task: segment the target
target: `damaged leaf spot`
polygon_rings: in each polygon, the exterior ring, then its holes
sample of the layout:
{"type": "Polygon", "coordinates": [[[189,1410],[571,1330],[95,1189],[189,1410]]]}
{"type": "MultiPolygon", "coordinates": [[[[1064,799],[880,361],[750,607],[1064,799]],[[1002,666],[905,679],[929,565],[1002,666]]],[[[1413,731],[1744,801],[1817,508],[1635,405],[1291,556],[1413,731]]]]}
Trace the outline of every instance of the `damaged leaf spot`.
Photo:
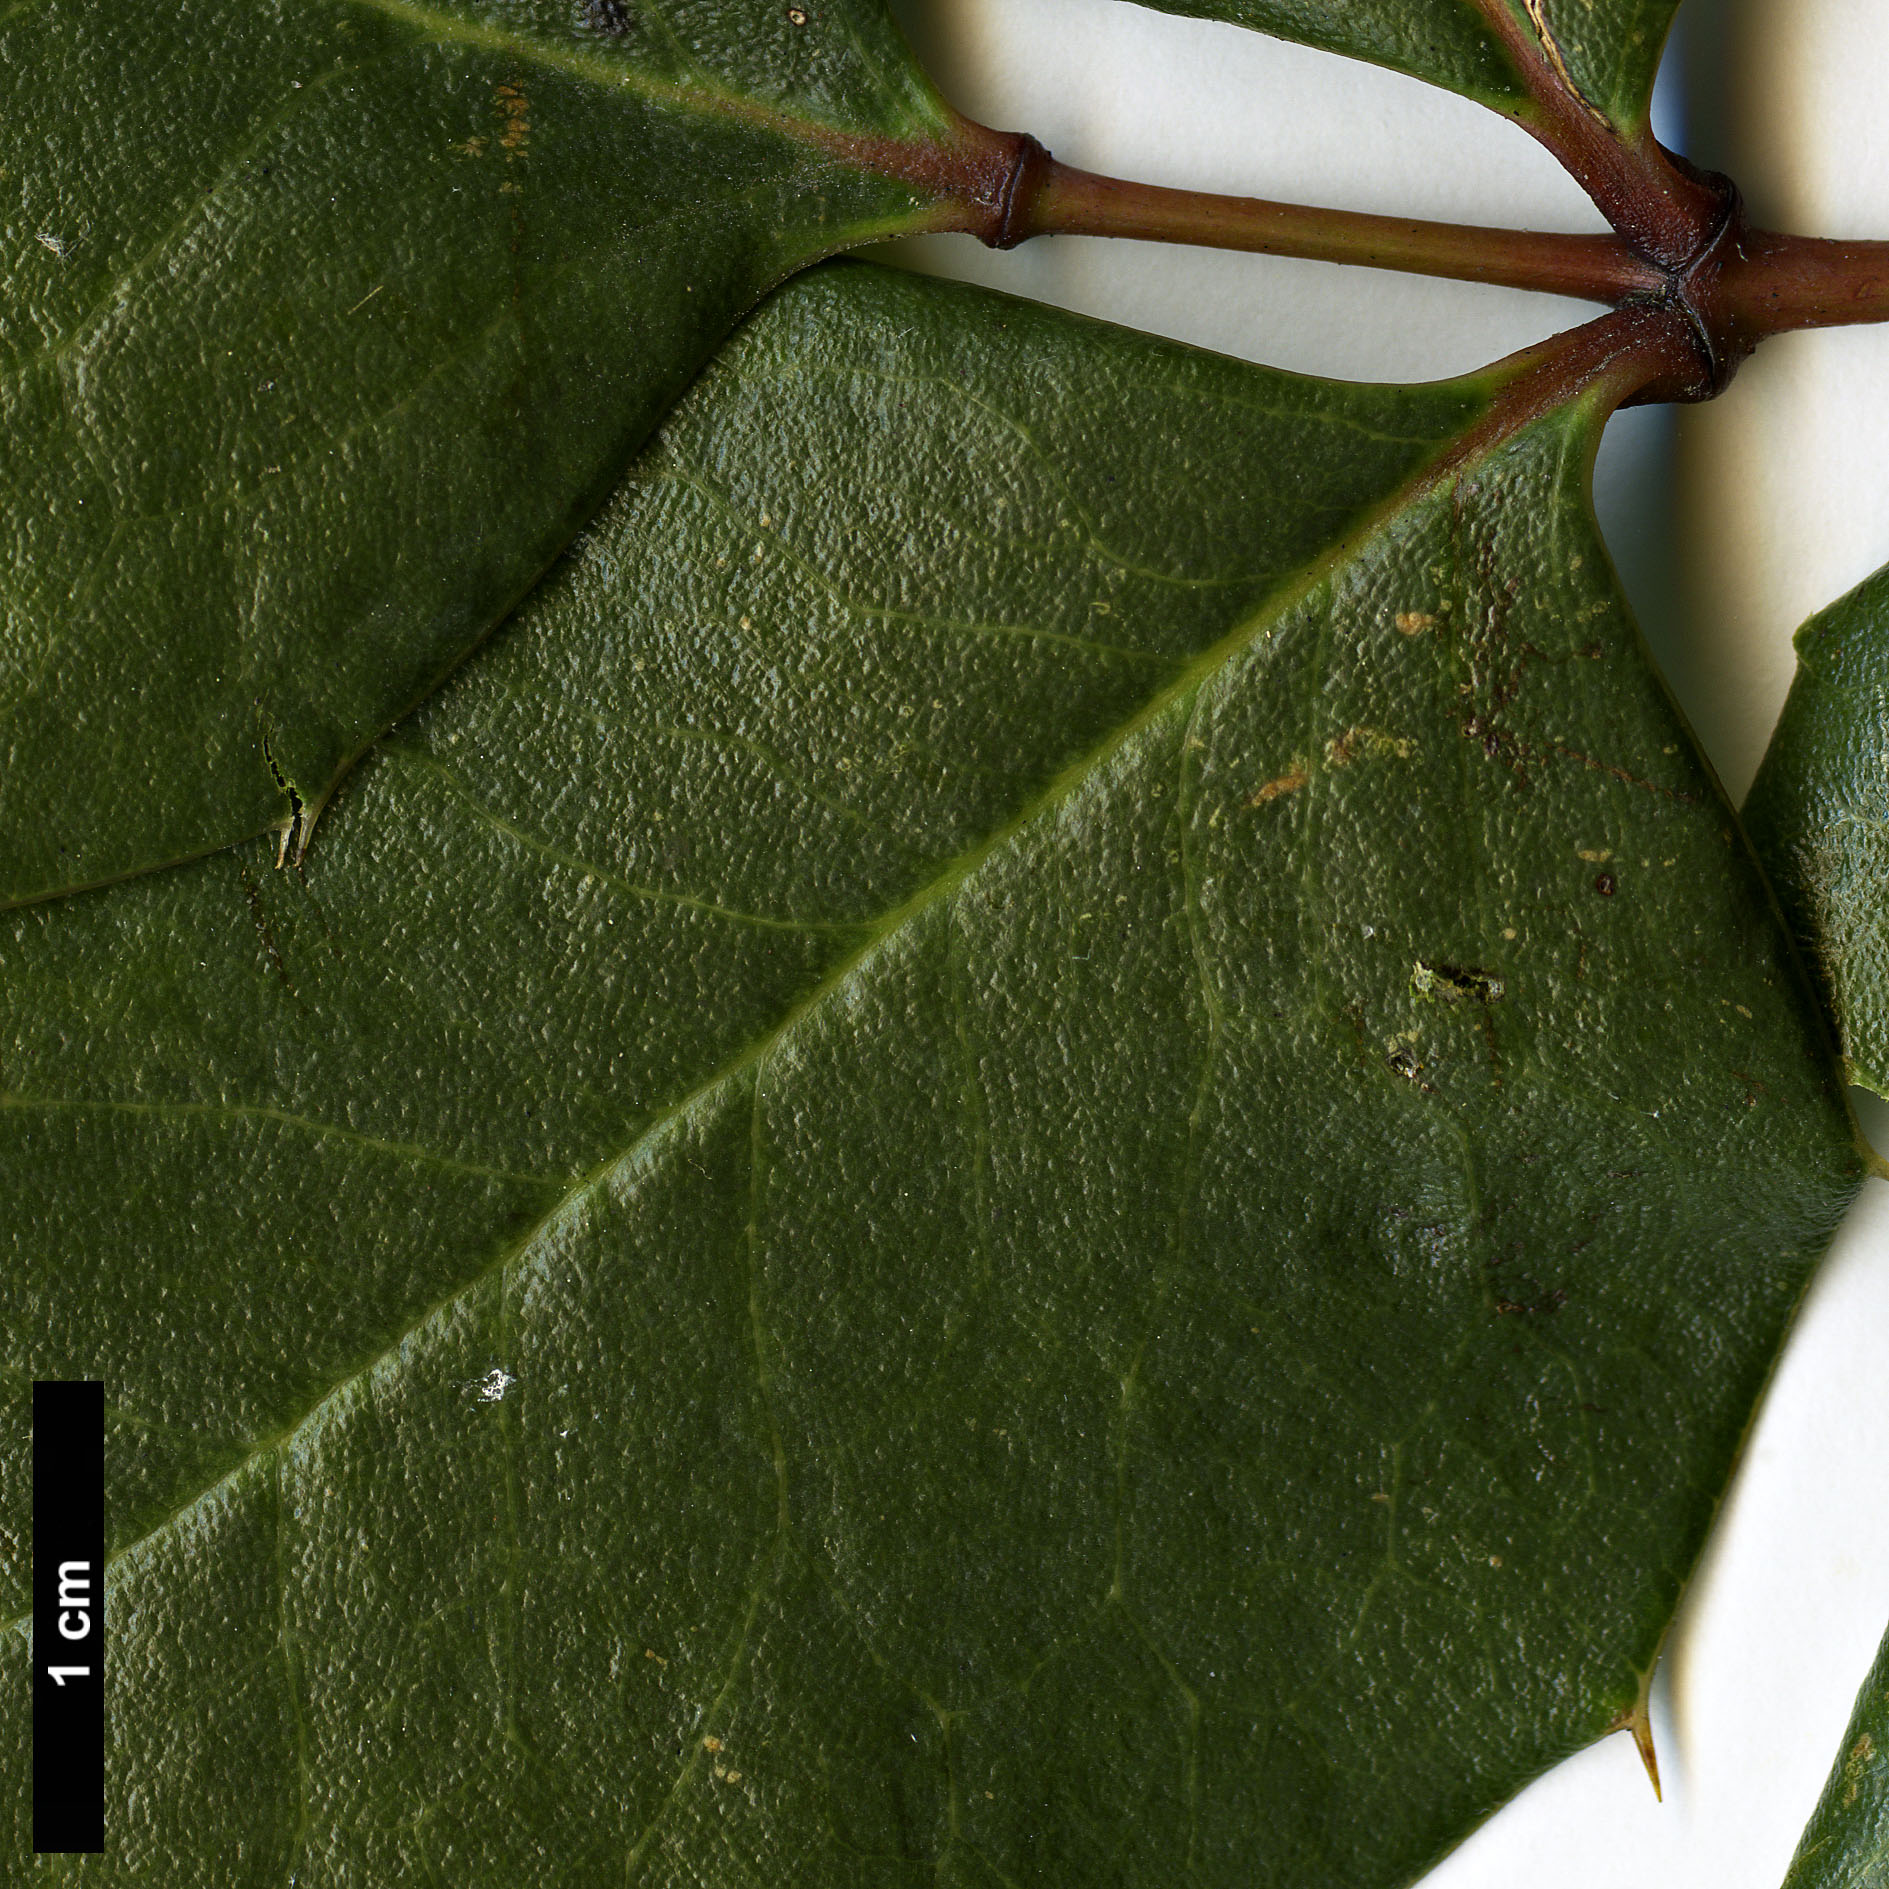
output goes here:
{"type": "Polygon", "coordinates": [[[1409,637],[1418,635],[1433,627],[1436,620],[1433,614],[1419,611],[1398,612],[1394,619],[1395,627],[1400,634],[1409,637]]]}
{"type": "Polygon", "coordinates": [[[1594,882],[1595,889],[1601,896],[1610,897],[1614,895],[1617,889],[1617,882],[1613,874],[1604,872],[1597,876],[1594,882]]]}
{"type": "Polygon", "coordinates": [[[586,11],[587,23],[593,31],[613,36],[621,36],[630,32],[633,22],[626,0],[587,0],[586,11]]]}
{"type": "Polygon", "coordinates": [[[1299,791],[1308,784],[1309,776],[1304,766],[1295,763],[1288,771],[1264,784],[1249,800],[1248,805],[1254,807],[1262,806],[1281,796],[1299,791]]]}
{"type": "Polygon", "coordinates": [[[1470,1002],[1483,1005],[1491,1005],[1502,1001],[1506,994],[1504,980],[1479,970],[1440,963],[1432,966],[1418,960],[1413,967],[1411,987],[1414,994],[1422,1000],[1454,1005],[1470,1002]]]}
{"type": "Polygon", "coordinates": [[[275,865],[279,871],[292,862],[299,867],[306,854],[315,817],[303,798],[276,763],[266,730],[260,735],[263,757],[277,786],[290,802],[290,817],[280,834],[275,865]]]}
{"type": "Polygon", "coordinates": [[[1334,768],[1346,767],[1360,757],[1409,759],[1416,745],[1410,738],[1393,736],[1382,730],[1366,725],[1357,725],[1327,743],[1325,753],[1328,764],[1334,768]]]}
{"type": "Polygon", "coordinates": [[[1863,1777],[1876,1752],[1872,1735],[1866,1731],[1859,1738],[1849,1754],[1844,1767],[1845,1789],[1843,1802],[1846,1808],[1854,1806],[1858,1798],[1863,1777]]]}

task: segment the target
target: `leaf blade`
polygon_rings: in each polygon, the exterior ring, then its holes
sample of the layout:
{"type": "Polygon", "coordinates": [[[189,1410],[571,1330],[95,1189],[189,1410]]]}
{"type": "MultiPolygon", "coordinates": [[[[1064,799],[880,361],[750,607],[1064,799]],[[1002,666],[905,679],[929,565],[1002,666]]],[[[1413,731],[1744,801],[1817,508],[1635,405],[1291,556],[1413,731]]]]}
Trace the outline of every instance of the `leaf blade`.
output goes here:
{"type": "Polygon", "coordinates": [[[201,0],[133,24],[101,0],[45,0],[0,22],[6,112],[24,158],[22,219],[8,248],[7,481],[16,534],[0,686],[0,903],[41,898],[196,854],[318,810],[363,747],[417,701],[526,593],[667,406],[767,286],[822,254],[932,219],[936,196],[870,168],[868,150],[917,139],[948,148],[957,131],[876,0],[839,0],[801,31],[779,9],[725,8],[677,37],[651,8],[591,9],[610,29],[572,28],[569,11],[361,0],[262,9],[201,0]]]}
{"type": "MultiPolygon", "coordinates": [[[[216,1088],[329,1071],[356,1133],[556,1188],[475,1273],[447,1227],[444,1295],[399,1274],[424,1225],[377,1233],[369,1199],[333,1250],[408,1304],[313,1410],[232,1347],[232,1332],[302,1330],[294,1270],[238,1281],[240,1321],[158,1299],[190,1362],[165,1405],[167,1346],[60,1321],[60,1344],[109,1347],[123,1402],[189,1433],[208,1344],[237,1466],[114,1564],[121,1617],[151,1623],[121,1773],[159,1767],[139,1851],[189,1881],[204,1784],[246,1764],[268,1869],[323,1853],[358,1875],[624,1868],[651,1880],[786,1867],[799,1880],[1001,1879],[1042,1866],[1088,1880],[1401,1880],[1637,1697],[1801,1283],[1857,1167],[1764,896],[1614,597],[1581,498],[1593,416],[1564,413],[1383,516],[1370,511],[1485,407],[1486,387],[1367,391],[1296,382],[964,291],[847,268],[781,297],[692,397],[562,583],[355,781],[299,881],[251,874],[271,939],[240,934],[240,856],[14,920],[13,1070],[159,1097],[176,1072],[113,1070],[111,1044],[160,1041],[138,1013],[62,1064],[58,979],[93,1000],[132,955],[178,980],[177,1066],[216,1088]],[[723,941],[703,987],[706,908],[858,926],[778,962],[723,941]],[[1705,984],[1753,1011],[1721,1061],[1667,994],[1705,984]],[[197,1671],[242,1708],[176,1725],[161,1700],[197,1671]],[[177,1598],[205,1559],[231,1571],[215,1617],[177,1598]],[[439,794],[443,767],[468,772],[498,824],[439,794]],[[361,1648],[395,1705],[363,1715],[361,1648]],[[1103,1735],[1129,1712],[1146,1761],[1103,1735]],[[519,839],[524,799],[556,849],[519,839]],[[392,1107],[361,1075],[403,1071],[392,1107]],[[554,1030],[545,1064],[505,1060],[554,1030]]],[[[193,1196],[239,1212],[271,1170],[234,1138],[193,1196]]],[[[97,1200],[83,1176],[150,1172],[107,1148],[80,1155],[61,1194],[97,1200]]],[[[13,1272],[24,1290],[60,1292],[52,1243],[13,1272]]],[[[292,1258],[333,1184],[315,1173],[292,1258]]]]}
{"type": "Polygon", "coordinates": [[[1793,639],[1799,663],[1789,696],[1746,803],[1743,815],[1800,947],[1816,970],[1850,1081],[1889,1094],[1889,944],[1881,895],[1881,761],[1889,735],[1889,716],[1879,679],[1882,654],[1889,645],[1889,585],[1881,572],[1804,624],[1793,639]]]}
{"type": "Polygon", "coordinates": [[[1889,1862],[1889,1647],[1885,1649],[1858,1694],[1854,1714],[1826,1789],[1800,1843],[1785,1883],[1785,1889],[1867,1889],[1889,1862]]]}

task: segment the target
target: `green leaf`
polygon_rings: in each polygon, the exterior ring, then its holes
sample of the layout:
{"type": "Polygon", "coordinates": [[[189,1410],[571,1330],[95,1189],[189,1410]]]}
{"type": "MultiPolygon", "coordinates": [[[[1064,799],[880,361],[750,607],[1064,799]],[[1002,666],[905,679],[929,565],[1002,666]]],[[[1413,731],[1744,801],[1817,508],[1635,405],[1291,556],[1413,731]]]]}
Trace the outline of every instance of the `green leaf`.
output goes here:
{"type": "Polygon", "coordinates": [[[1888,1642],[1862,1689],[1838,1761],[1793,1861],[1784,1889],[1878,1889],[1889,1869],[1889,1646],[1888,1642]]]}
{"type": "MultiPolygon", "coordinates": [[[[1529,96],[1524,80],[1482,15],[1482,0],[1139,0],[1160,11],[1230,22],[1385,66],[1454,90],[1510,115],[1523,110],[1529,96]]],[[[1515,22],[1550,51],[1550,62],[1585,101],[1624,135],[1631,136],[1646,124],[1660,56],[1680,0],[1507,0],[1515,22]]]]}
{"type": "MultiPolygon", "coordinates": [[[[18,1189],[0,1279],[14,1514],[34,1375],[102,1375],[111,1407],[112,1881],[1164,1885],[1407,1882],[1536,1772],[1632,1715],[1803,1283],[1861,1172],[1845,1110],[1756,867],[1640,650],[1586,507],[1598,402],[1480,436],[1495,380],[1403,390],[1297,380],[968,290],[849,265],[784,291],[689,393],[615,502],[505,634],[351,776],[298,874],[257,846],[10,917],[0,933],[0,1163],[18,1189]]],[[[25,1724],[0,1727],[13,1852],[24,1857],[25,1724]]]]}
{"type": "Polygon", "coordinates": [[[1775,886],[1789,924],[1809,960],[1817,967],[1850,1081],[1889,1095],[1889,813],[1889,575],[1886,570],[1804,624],[1795,637],[1799,669],[1744,811],[1747,828],[1775,886]]]}
{"type": "Polygon", "coordinates": [[[617,480],[637,444],[764,289],[823,253],[937,220],[937,197],[889,173],[960,135],[876,0],[825,0],[804,10],[761,0],[177,0],[128,12],[121,0],[29,0],[0,12],[0,89],[9,209],[0,272],[0,475],[12,536],[0,640],[0,904],[36,898],[191,855],[316,811],[360,750],[431,689],[523,594],[617,480]]]}

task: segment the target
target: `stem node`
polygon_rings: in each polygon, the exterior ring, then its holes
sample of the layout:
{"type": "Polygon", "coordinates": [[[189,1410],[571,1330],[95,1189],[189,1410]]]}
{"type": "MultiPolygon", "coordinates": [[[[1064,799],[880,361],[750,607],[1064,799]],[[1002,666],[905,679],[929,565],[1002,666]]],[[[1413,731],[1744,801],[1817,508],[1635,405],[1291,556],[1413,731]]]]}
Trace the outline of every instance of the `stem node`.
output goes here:
{"type": "Polygon", "coordinates": [[[998,197],[994,224],[980,236],[987,246],[999,250],[1011,250],[1038,233],[1038,203],[1046,181],[1058,167],[1048,151],[1033,135],[1016,133],[1015,152],[998,197]]]}

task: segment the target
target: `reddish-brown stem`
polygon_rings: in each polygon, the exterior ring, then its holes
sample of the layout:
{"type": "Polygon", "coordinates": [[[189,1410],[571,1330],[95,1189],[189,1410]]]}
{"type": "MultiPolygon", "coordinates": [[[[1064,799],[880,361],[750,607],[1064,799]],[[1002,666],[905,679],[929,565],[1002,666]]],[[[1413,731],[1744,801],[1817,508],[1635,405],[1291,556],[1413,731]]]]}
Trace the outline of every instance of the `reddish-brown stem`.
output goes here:
{"type": "Polygon", "coordinates": [[[1373,267],[1547,292],[1613,304],[1661,290],[1661,273],[1616,236],[1515,232],[1207,194],[1123,181],[1096,175],[1049,160],[1027,206],[1013,206],[1012,241],[1043,233],[1136,238],[1373,267]]]}
{"type": "Polygon", "coordinates": [[[1724,211],[1724,189],[1680,166],[1642,123],[1630,141],[1577,88],[1534,0],[1520,0],[1530,18],[1525,26],[1506,0],[1473,0],[1495,37],[1500,41],[1529,92],[1531,107],[1515,114],[1518,122],[1541,141],[1576,179],[1619,234],[1641,253],[1670,270],[1684,267],[1709,240],[1724,211]]]}
{"type": "Polygon", "coordinates": [[[1815,239],[1744,229],[1705,298],[1709,313],[1751,343],[1771,334],[1799,329],[1889,321],[1889,243],[1815,239]]]}
{"type": "MultiPolygon", "coordinates": [[[[956,138],[938,144],[864,140],[823,133],[819,141],[851,163],[902,179],[934,199],[929,228],[967,232],[1000,249],[1050,233],[1128,237],[1370,266],[1562,294],[1616,305],[1620,322],[1573,331],[1658,358],[1656,368],[1622,398],[1703,399],[1722,390],[1741,361],[1765,335],[1791,329],[1889,320],[1889,243],[1823,241],[1749,230],[1731,186],[1698,184],[1711,218],[1695,226],[1690,209],[1667,233],[1688,245],[1675,263],[1645,251],[1629,230],[1606,236],[1503,231],[1211,195],[1097,176],[1056,162],[1035,139],[960,121],[956,138]]],[[[1580,356],[1556,351],[1542,371],[1553,377],[1580,356]]],[[[1642,173],[1638,203],[1655,200],[1642,173]]],[[[1628,150],[1595,123],[1617,153],[1628,150]]]]}
{"type": "Polygon", "coordinates": [[[965,123],[955,147],[848,143],[844,154],[938,194],[940,202],[933,228],[971,233],[995,248],[1009,248],[1036,235],[1057,234],[1124,237],[1366,266],[1543,291],[1610,304],[1660,293],[1666,277],[1617,236],[1507,231],[1192,192],[1099,176],[1056,162],[1035,139],[965,123]]]}

